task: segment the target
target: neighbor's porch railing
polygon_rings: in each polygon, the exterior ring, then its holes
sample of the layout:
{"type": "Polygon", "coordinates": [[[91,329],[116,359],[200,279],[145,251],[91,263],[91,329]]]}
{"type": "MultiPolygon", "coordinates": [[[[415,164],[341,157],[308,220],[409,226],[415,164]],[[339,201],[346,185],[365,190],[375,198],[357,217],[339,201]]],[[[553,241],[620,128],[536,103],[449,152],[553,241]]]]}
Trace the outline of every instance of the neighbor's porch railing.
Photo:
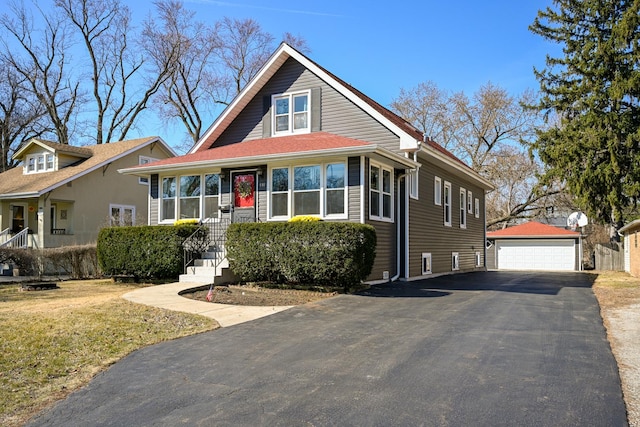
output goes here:
{"type": "Polygon", "coordinates": [[[10,230],[9,228],[5,228],[7,229],[1,231],[0,234],[0,246],[4,245],[9,239],[10,237],[10,230]]]}
{"type": "Polygon", "coordinates": [[[22,230],[10,238],[0,245],[1,247],[16,248],[28,248],[28,234],[29,228],[27,227],[22,230]]]}

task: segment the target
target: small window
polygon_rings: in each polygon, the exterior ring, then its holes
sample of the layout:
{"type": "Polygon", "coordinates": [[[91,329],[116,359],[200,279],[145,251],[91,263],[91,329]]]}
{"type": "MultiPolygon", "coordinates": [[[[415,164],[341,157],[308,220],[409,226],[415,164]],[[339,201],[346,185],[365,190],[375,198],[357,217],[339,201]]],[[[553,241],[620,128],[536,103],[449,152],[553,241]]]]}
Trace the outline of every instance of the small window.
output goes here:
{"type": "Polygon", "coordinates": [[[442,203],[442,182],[441,178],[436,176],[434,179],[434,204],[440,206],[442,203]]]}
{"type": "Polygon", "coordinates": [[[204,190],[205,194],[204,203],[204,218],[217,218],[218,216],[220,189],[220,178],[219,174],[206,174],[204,177],[204,190]]]}
{"type": "Polygon", "coordinates": [[[293,215],[320,215],[321,178],[320,176],[321,170],[319,165],[311,165],[309,166],[297,166],[293,168],[293,215]]]}
{"type": "Polygon", "coordinates": [[[409,174],[409,193],[411,198],[415,199],[419,199],[418,187],[419,177],[419,169],[413,169],[409,174]]]}
{"type": "Polygon", "coordinates": [[[460,192],[460,206],[459,204],[460,210],[460,228],[466,228],[466,208],[467,210],[466,196],[467,194],[465,189],[461,187],[460,192]]]}
{"type": "Polygon", "coordinates": [[[459,253],[457,252],[452,252],[452,270],[454,271],[459,270],[459,253]]]}
{"type": "Polygon", "coordinates": [[[431,253],[422,253],[422,275],[431,274],[432,272],[432,258],[431,253]]]}
{"type": "Polygon", "coordinates": [[[44,171],[45,169],[45,159],[44,155],[38,155],[37,158],[37,171],[44,171]]]}
{"type": "Polygon", "coordinates": [[[473,214],[473,201],[472,192],[470,191],[468,191],[467,198],[467,205],[468,209],[467,209],[469,214],[473,214]]]}
{"type": "Polygon", "coordinates": [[[345,163],[332,163],[326,165],[325,180],[326,184],[325,189],[326,193],[325,198],[325,216],[336,215],[343,215],[345,211],[345,199],[346,193],[345,188],[346,168],[345,163]]]}
{"type": "Polygon", "coordinates": [[[46,154],[46,169],[49,170],[53,170],[54,168],[54,155],[52,154],[46,154]]]}
{"type": "Polygon", "coordinates": [[[480,207],[479,200],[477,197],[475,200],[475,217],[478,218],[480,217],[480,207]]]}
{"type": "Polygon", "coordinates": [[[196,219],[200,218],[200,206],[201,184],[201,179],[200,175],[187,175],[185,176],[180,176],[179,201],[179,210],[180,218],[196,219]]]}
{"type": "Polygon", "coordinates": [[[287,134],[305,132],[309,132],[310,128],[309,107],[309,100],[310,96],[309,92],[296,93],[279,95],[273,97],[273,114],[274,134],[287,134]]]}
{"type": "Polygon", "coordinates": [[[481,252],[475,252],[475,266],[478,267],[482,267],[482,265],[481,252]]]}
{"type": "Polygon", "coordinates": [[[393,174],[392,170],[379,165],[371,164],[370,169],[370,218],[386,221],[391,221],[393,218],[393,198],[392,193],[393,185],[392,178],[393,174]]]}
{"type": "Polygon", "coordinates": [[[451,183],[444,181],[444,192],[443,196],[444,202],[444,225],[450,227],[452,224],[451,215],[452,217],[451,210],[451,183]]]}
{"type": "Polygon", "coordinates": [[[288,217],[289,213],[289,167],[283,168],[274,168],[271,172],[271,202],[270,207],[271,211],[270,218],[283,217],[288,217]]]}
{"type": "MultiPolygon", "coordinates": [[[[142,165],[150,163],[159,159],[157,159],[144,156],[139,156],[139,165],[142,165]]],[[[139,184],[148,185],[149,181],[149,177],[139,177],[139,184]]]]}
{"type": "Polygon", "coordinates": [[[135,206],[131,206],[111,204],[110,207],[110,226],[131,226],[135,225],[135,206]]]}

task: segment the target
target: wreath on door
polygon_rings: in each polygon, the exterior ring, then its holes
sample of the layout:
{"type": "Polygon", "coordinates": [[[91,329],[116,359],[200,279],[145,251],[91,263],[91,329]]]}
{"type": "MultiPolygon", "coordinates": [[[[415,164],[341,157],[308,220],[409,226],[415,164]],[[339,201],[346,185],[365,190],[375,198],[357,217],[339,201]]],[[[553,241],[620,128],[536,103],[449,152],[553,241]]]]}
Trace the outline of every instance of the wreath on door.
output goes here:
{"type": "Polygon", "coordinates": [[[246,198],[252,194],[252,183],[244,178],[241,178],[237,180],[235,189],[238,194],[241,198],[246,198]]]}

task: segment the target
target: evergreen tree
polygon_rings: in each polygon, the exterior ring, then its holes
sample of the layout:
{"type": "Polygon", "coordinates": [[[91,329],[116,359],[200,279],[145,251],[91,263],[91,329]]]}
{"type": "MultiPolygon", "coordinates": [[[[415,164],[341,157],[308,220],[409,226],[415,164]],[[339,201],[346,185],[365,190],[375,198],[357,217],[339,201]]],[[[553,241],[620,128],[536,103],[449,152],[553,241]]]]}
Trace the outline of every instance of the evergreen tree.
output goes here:
{"type": "Polygon", "coordinates": [[[529,30],[548,40],[563,45],[563,57],[555,58],[547,56],[545,69],[534,71],[541,88],[541,99],[538,108],[557,120],[554,126],[538,132],[538,137],[532,148],[537,151],[548,168],[547,178],[562,178],[580,206],[596,219],[619,226],[636,211],[636,203],[640,192],[640,0],[554,0],[554,6],[539,12],[529,30]]]}

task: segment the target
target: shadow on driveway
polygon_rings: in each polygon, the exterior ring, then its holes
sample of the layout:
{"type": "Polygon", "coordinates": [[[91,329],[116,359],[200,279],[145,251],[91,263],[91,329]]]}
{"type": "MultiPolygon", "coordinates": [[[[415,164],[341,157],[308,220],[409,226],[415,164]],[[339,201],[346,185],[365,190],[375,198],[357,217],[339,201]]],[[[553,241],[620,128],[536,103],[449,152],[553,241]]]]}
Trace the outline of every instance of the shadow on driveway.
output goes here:
{"type": "Polygon", "coordinates": [[[448,296],[454,291],[490,291],[524,293],[546,295],[555,295],[565,288],[590,288],[597,277],[597,274],[582,272],[545,272],[523,271],[486,271],[442,276],[410,282],[396,282],[388,284],[375,285],[370,288],[357,293],[357,295],[372,297],[409,298],[430,298],[448,296]]]}

